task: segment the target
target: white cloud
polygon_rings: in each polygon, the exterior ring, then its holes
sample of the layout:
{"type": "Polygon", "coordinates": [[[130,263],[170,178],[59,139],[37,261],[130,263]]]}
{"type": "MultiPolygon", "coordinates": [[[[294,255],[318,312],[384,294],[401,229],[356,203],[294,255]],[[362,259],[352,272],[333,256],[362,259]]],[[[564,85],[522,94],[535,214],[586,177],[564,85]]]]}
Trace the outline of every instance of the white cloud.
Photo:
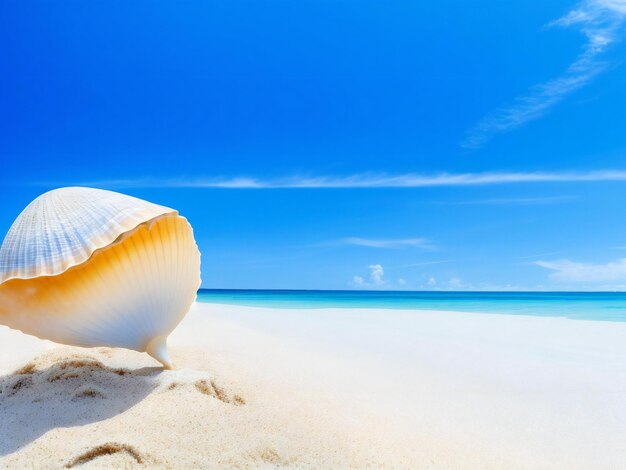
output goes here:
{"type": "Polygon", "coordinates": [[[535,261],[533,264],[549,270],[553,271],[549,276],[552,281],[579,283],[598,283],[615,282],[626,283],[626,258],[622,258],[605,264],[594,264],[570,261],[566,259],[553,261],[535,261]]]}
{"type": "Polygon", "coordinates": [[[152,178],[71,182],[44,183],[48,185],[62,186],[73,185],[99,187],[107,189],[152,187],[175,188],[214,188],[237,189],[295,189],[358,188],[403,188],[449,186],[472,186],[527,183],[626,181],[626,170],[598,170],[585,172],[564,171],[558,172],[494,172],[472,173],[442,173],[429,175],[412,173],[391,175],[383,174],[362,173],[345,176],[293,177],[268,179],[243,177],[227,178],[191,178],[183,177],[171,179],[156,179],[152,178]]]}
{"type": "Polygon", "coordinates": [[[514,104],[499,109],[484,118],[467,132],[460,146],[471,149],[479,148],[497,134],[510,131],[542,116],[553,106],[560,102],[568,95],[584,86],[607,67],[597,58],[612,44],[619,40],[619,35],[626,19],[626,0],[586,0],[562,17],[552,22],[547,26],[576,27],[588,38],[583,50],[560,77],[533,87],[528,94],[517,98],[514,104]]]}
{"type": "Polygon", "coordinates": [[[437,279],[431,275],[426,282],[419,287],[422,289],[440,291],[463,291],[484,290],[481,285],[477,285],[463,281],[459,276],[452,276],[446,280],[437,279]]]}
{"type": "Polygon", "coordinates": [[[388,282],[384,278],[384,269],[382,265],[378,264],[373,264],[368,266],[370,271],[369,276],[367,281],[361,276],[354,276],[351,285],[358,288],[379,288],[383,287],[388,286],[388,282]]]}
{"type": "Polygon", "coordinates": [[[426,239],[422,238],[396,239],[371,239],[355,237],[347,237],[327,244],[332,245],[350,245],[386,249],[396,249],[410,247],[419,248],[428,250],[433,249],[433,245],[426,239]]]}
{"type": "Polygon", "coordinates": [[[369,268],[371,270],[370,277],[370,282],[374,285],[379,286],[385,284],[386,281],[383,279],[384,273],[383,267],[379,263],[374,265],[370,265],[369,268]]]}
{"type": "Polygon", "coordinates": [[[406,286],[406,281],[402,278],[398,278],[397,282],[399,286],[403,287],[406,286]]]}

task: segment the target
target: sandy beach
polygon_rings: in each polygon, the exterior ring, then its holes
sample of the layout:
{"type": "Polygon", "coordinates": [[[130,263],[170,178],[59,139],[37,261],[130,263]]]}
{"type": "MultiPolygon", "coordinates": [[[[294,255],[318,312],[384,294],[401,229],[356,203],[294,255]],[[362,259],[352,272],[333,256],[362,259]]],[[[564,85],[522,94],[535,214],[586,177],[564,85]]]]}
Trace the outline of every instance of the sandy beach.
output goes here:
{"type": "Polygon", "coordinates": [[[7,468],[124,467],[213,468],[217,467],[262,468],[514,468],[618,468],[626,459],[626,324],[490,314],[364,309],[326,309],[304,310],[270,309],[197,303],[168,341],[177,370],[163,371],[148,355],[120,349],[85,349],[56,345],[0,326],[0,465],[7,468]]]}

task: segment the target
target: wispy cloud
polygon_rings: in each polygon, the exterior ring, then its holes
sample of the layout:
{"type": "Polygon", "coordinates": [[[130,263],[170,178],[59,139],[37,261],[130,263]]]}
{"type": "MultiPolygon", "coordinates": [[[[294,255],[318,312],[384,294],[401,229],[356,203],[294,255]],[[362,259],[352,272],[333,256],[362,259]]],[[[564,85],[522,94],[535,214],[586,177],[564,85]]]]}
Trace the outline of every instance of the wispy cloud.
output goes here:
{"type": "Polygon", "coordinates": [[[414,248],[418,248],[426,250],[430,250],[434,249],[434,245],[428,240],[424,238],[391,239],[374,239],[355,237],[348,237],[325,243],[325,245],[337,246],[338,245],[348,245],[374,248],[389,249],[414,248]]]}
{"type": "Polygon", "coordinates": [[[435,261],[430,261],[414,263],[399,265],[390,267],[389,269],[403,268],[410,267],[416,267],[434,265],[448,263],[452,261],[453,260],[437,260],[435,261]]]}
{"type": "Polygon", "coordinates": [[[497,198],[476,200],[456,201],[451,201],[437,202],[438,204],[461,205],[541,205],[554,204],[571,201],[577,198],[574,196],[553,196],[551,197],[537,197],[515,198],[497,198]]]}
{"type": "Polygon", "coordinates": [[[553,172],[493,172],[471,173],[442,173],[429,175],[412,173],[395,175],[383,174],[362,173],[345,176],[336,176],[269,178],[238,177],[230,178],[203,178],[183,177],[168,179],[151,178],[85,181],[77,182],[46,182],[41,184],[58,186],[77,185],[114,189],[119,188],[215,188],[238,189],[270,189],[345,188],[402,188],[448,186],[473,186],[530,183],[611,181],[626,181],[626,170],[597,170],[584,172],[567,171],[553,172]]]}
{"type": "Polygon", "coordinates": [[[585,85],[606,68],[606,64],[599,60],[602,53],[612,44],[618,41],[626,19],[626,0],[586,0],[562,17],[548,24],[547,26],[576,27],[586,36],[587,41],[581,53],[560,77],[533,87],[528,94],[517,98],[513,104],[499,109],[484,118],[467,132],[461,144],[463,148],[474,149],[482,146],[497,134],[510,131],[542,116],[552,107],[561,101],[567,96],[585,85]]]}
{"type": "Polygon", "coordinates": [[[622,258],[605,264],[594,264],[570,261],[566,259],[553,261],[535,261],[533,264],[549,270],[553,271],[549,276],[551,280],[563,282],[582,283],[595,283],[618,282],[622,284],[626,284],[626,258],[622,258]]]}
{"type": "Polygon", "coordinates": [[[522,256],[518,257],[517,259],[523,260],[524,259],[528,259],[539,258],[543,257],[550,256],[560,253],[559,251],[555,251],[551,252],[548,252],[530,255],[522,256]]]}

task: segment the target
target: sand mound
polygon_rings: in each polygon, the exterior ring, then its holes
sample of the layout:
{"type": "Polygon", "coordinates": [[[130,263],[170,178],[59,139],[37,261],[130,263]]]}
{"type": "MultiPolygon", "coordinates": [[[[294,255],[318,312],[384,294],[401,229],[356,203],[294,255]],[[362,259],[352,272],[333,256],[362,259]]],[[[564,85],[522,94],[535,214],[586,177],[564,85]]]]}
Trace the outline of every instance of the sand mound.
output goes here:
{"type": "Polygon", "coordinates": [[[197,390],[206,395],[217,398],[219,400],[225,403],[233,404],[237,405],[241,405],[245,404],[245,400],[240,396],[236,394],[232,395],[225,390],[221,387],[217,385],[213,379],[209,381],[205,380],[199,380],[195,382],[195,386],[197,390]]]}
{"type": "MultiPolygon", "coordinates": [[[[215,378],[205,372],[190,370],[164,371],[159,367],[141,367],[141,355],[128,351],[104,348],[88,349],[61,347],[44,354],[25,364],[12,373],[0,377],[0,445],[0,459],[34,443],[41,437],[52,430],[84,426],[118,417],[139,404],[152,394],[156,396],[174,391],[178,394],[192,394],[204,401],[207,397],[226,406],[241,406],[246,402],[240,395],[217,383],[215,378]],[[120,364],[137,364],[134,368],[121,367],[120,364]]],[[[98,466],[131,466],[148,462],[157,463],[154,459],[140,452],[129,442],[106,442],[102,444],[81,446],[71,455],[56,455],[67,468],[94,462],[98,466]]]]}

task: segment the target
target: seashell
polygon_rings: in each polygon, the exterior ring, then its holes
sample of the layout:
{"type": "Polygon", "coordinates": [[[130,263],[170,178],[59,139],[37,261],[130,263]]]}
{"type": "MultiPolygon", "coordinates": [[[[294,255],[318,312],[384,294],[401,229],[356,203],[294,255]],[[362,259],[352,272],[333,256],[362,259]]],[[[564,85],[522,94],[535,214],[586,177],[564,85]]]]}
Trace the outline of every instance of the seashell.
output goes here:
{"type": "Polygon", "coordinates": [[[0,323],[28,334],[59,343],[85,347],[121,347],[148,353],[168,368],[173,367],[166,348],[167,337],[185,316],[195,299],[200,283],[200,255],[190,224],[175,210],[115,192],[81,187],[68,187],[47,192],[30,203],[13,223],[0,248],[0,323]]]}

